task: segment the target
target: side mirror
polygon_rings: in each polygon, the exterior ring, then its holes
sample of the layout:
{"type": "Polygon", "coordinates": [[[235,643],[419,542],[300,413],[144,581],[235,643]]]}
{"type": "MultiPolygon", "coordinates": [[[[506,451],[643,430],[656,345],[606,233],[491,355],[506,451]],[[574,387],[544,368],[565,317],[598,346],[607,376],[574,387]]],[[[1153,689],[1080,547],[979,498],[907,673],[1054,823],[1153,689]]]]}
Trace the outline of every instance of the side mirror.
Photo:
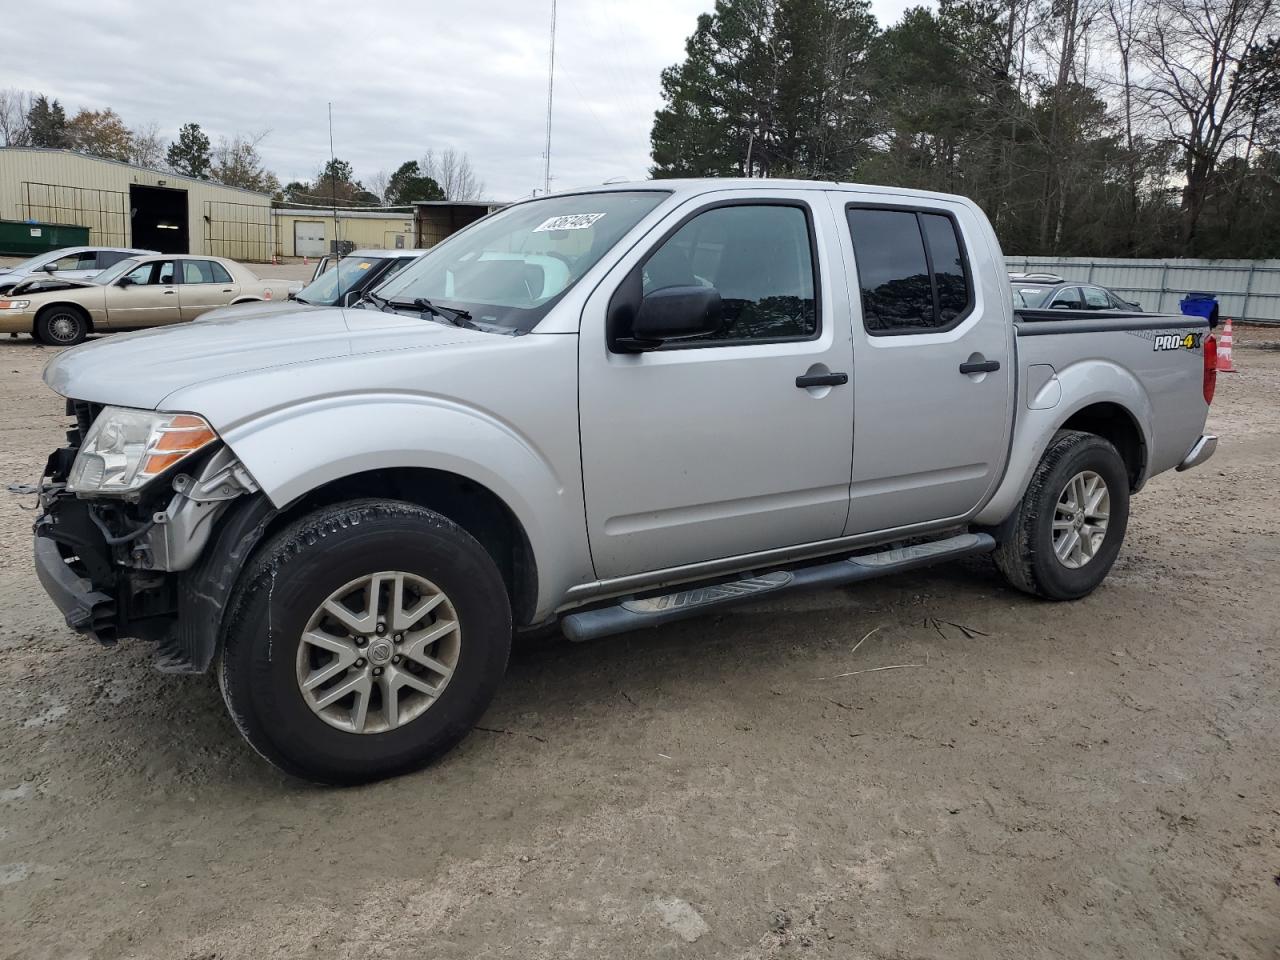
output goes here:
{"type": "Polygon", "coordinates": [[[40,269],[45,272],[49,274],[55,273],[57,269],[55,264],[52,262],[42,265],[40,269]]]}
{"type": "Polygon", "coordinates": [[[1051,309],[1071,309],[1071,305],[1065,302],[1056,302],[1051,305],[1051,309]]]}
{"type": "Polygon", "coordinates": [[[117,286],[122,287],[128,287],[134,285],[135,281],[130,276],[126,275],[117,282],[117,286]]]}
{"type": "Polygon", "coordinates": [[[641,351],[656,348],[666,341],[686,339],[717,333],[723,326],[723,305],[718,291],[712,287],[694,286],[680,286],[657,290],[642,299],[628,335],[617,339],[617,347],[627,351],[641,351]]]}

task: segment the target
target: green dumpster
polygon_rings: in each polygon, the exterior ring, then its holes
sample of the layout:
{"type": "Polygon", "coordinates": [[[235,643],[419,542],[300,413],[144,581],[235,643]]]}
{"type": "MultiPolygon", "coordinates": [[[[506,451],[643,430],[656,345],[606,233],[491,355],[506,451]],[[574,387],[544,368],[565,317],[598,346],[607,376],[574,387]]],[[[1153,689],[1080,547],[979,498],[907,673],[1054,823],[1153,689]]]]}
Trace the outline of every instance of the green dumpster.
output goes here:
{"type": "Polygon", "coordinates": [[[89,227],[76,225],[43,223],[27,221],[0,221],[0,255],[22,256],[27,257],[63,247],[84,246],[89,244],[89,227]]]}

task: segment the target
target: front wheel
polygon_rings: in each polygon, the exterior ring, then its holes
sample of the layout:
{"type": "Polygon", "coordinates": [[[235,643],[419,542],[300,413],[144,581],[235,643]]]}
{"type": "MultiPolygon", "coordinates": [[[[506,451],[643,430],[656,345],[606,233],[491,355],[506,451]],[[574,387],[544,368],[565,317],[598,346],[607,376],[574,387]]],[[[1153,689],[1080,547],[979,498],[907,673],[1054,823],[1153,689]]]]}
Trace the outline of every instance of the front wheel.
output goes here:
{"type": "Polygon", "coordinates": [[[233,604],[217,671],[226,704],[241,733],[261,755],[288,773],[320,782],[346,784],[375,780],[417,769],[461,741],[488,706],[505,671],[512,636],[507,592],[495,564],[478,542],[445,517],[413,504],[366,499],[325,508],[290,525],[261,549],[248,569],[233,604]]]}
{"type": "Polygon", "coordinates": [[[51,346],[71,346],[83,342],[89,330],[88,318],[78,309],[71,306],[55,305],[44,310],[36,317],[33,334],[38,341],[51,346]]]}
{"type": "Polygon", "coordinates": [[[1125,464],[1112,443],[1096,435],[1074,431],[1060,431],[1050,443],[1013,518],[1012,530],[993,555],[998,568],[1013,587],[1051,600],[1070,600],[1088,595],[1105,579],[1121,548],[1127,524],[1130,488],[1125,464]]]}

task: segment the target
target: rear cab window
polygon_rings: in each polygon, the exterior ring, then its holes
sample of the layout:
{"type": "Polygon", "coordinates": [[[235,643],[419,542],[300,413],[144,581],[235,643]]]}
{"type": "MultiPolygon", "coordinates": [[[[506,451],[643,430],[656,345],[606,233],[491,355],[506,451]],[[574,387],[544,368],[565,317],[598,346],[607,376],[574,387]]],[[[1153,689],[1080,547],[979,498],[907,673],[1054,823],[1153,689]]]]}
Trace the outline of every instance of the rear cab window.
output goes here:
{"type": "Polygon", "coordinates": [[[970,267],[957,222],[951,215],[935,209],[851,204],[845,208],[854,251],[861,297],[864,327],[869,335],[880,336],[941,332],[955,327],[973,310],[974,298],[970,267]]]}

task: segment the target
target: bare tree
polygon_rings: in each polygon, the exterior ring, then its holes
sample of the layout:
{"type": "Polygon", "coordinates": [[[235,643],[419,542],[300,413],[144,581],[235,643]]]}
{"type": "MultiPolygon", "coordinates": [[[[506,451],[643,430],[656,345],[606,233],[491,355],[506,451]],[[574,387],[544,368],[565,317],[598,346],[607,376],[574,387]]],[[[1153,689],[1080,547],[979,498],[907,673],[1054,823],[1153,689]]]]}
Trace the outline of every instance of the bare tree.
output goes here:
{"type": "Polygon", "coordinates": [[[24,146],[30,143],[29,131],[27,117],[31,106],[32,96],[29,92],[16,89],[0,90],[0,146],[24,146]]]}
{"type": "Polygon", "coordinates": [[[424,175],[436,181],[444,192],[446,198],[450,200],[462,201],[479,199],[484,190],[484,183],[476,176],[468,154],[464,152],[460,153],[450,146],[442,151],[438,158],[434,150],[427,150],[420,162],[420,167],[424,175]]]}
{"type": "Polygon", "coordinates": [[[130,130],[129,155],[129,162],[140,166],[160,168],[164,163],[167,146],[165,139],[160,135],[158,122],[152,121],[130,130]]]}
{"type": "Polygon", "coordinates": [[[1136,56],[1148,73],[1136,93],[1151,111],[1166,139],[1182,151],[1184,182],[1181,209],[1181,242],[1183,255],[1195,255],[1198,229],[1215,171],[1249,137],[1254,121],[1255,91],[1274,82],[1280,68],[1274,57],[1250,57],[1274,23],[1277,7],[1275,0],[1147,0],[1136,42],[1136,56]]]}
{"type": "Polygon", "coordinates": [[[369,192],[377,196],[379,201],[385,203],[390,180],[390,175],[384,168],[365,178],[363,184],[369,192]]]}
{"type": "Polygon", "coordinates": [[[1138,27],[1141,0],[1108,0],[1106,12],[1112,31],[1110,40],[1119,65],[1118,87],[1125,142],[1124,172],[1125,176],[1125,249],[1130,256],[1135,255],[1136,233],[1141,181],[1143,174],[1139,161],[1135,129],[1136,125],[1133,68],[1133,48],[1138,27]]]}
{"type": "Polygon", "coordinates": [[[275,193],[280,187],[277,177],[266,168],[257,147],[269,134],[270,130],[250,135],[238,134],[230,139],[222,137],[212,152],[211,180],[227,185],[265,193],[275,193]]]}

